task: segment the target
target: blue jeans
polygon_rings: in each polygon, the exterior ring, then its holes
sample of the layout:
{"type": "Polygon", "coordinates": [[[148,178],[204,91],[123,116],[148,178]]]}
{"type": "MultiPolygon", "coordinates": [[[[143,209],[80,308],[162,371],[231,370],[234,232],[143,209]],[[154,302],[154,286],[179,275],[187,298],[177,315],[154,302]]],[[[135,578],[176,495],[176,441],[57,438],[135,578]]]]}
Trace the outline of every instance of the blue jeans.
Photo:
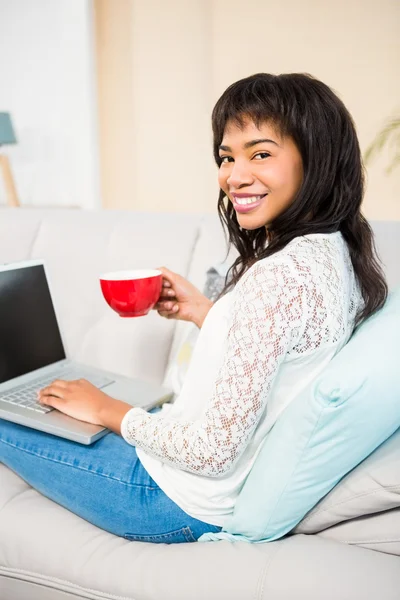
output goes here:
{"type": "Polygon", "coordinates": [[[136,449],[114,433],[108,434],[90,446],[86,446],[9,422],[0,419],[0,461],[15,472],[36,490],[82,518],[105,530],[129,540],[162,543],[195,542],[203,533],[221,531],[220,527],[208,524],[191,517],[175,504],[159,487],[146,471],[137,456],[136,449]]]}

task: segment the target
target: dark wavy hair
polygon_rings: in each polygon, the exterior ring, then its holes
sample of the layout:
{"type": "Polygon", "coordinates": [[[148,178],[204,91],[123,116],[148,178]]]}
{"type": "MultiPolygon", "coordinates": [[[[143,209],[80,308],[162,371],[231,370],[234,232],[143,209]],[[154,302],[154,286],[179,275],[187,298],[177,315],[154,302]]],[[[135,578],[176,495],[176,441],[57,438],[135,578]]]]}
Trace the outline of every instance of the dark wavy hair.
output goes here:
{"type": "Polygon", "coordinates": [[[364,300],[364,308],[357,317],[357,324],[383,306],[388,295],[388,287],[377,255],[372,229],[360,211],[364,192],[364,172],[359,144],[353,120],[343,103],[327,85],[308,74],[297,73],[276,75],[259,73],[238,81],[227,88],[215,105],[212,115],[214,158],[219,168],[221,162],[219,150],[228,121],[243,128],[248,118],[257,126],[263,123],[269,123],[284,137],[289,136],[295,143],[302,157],[304,175],[302,184],[292,204],[267,227],[247,231],[239,225],[236,213],[230,201],[225,205],[224,192],[220,190],[218,205],[218,213],[229,242],[229,249],[233,244],[240,254],[228,272],[222,295],[234,286],[247,269],[255,262],[279,251],[296,237],[316,233],[341,232],[348,246],[353,266],[364,300]]]}

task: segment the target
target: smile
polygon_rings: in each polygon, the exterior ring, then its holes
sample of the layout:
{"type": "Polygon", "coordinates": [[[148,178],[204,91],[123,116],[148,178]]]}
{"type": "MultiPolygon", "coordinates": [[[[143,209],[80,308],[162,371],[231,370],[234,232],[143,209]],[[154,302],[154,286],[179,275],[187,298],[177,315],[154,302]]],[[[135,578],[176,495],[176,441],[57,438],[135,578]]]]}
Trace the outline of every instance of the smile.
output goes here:
{"type": "Polygon", "coordinates": [[[238,198],[240,197],[233,197],[233,204],[236,211],[241,213],[248,212],[259,206],[261,202],[268,194],[253,196],[238,198]]]}

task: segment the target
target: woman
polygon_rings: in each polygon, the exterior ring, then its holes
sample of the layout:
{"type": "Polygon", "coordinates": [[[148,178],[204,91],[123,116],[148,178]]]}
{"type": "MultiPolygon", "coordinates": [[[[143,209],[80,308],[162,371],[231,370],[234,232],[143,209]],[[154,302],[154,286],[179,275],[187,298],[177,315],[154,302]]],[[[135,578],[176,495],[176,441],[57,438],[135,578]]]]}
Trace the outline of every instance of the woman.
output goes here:
{"type": "Polygon", "coordinates": [[[274,75],[260,74],[238,81],[225,91],[213,110],[214,155],[218,166],[220,192],[218,213],[239,253],[220,298],[213,304],[182,277],[163,268],[164,290],[157,308],[162,316],[194,321],[201,330],[181,393],[175,403],[152,415],[110,397],[85,382],[55,382],[39,393],[40,401],[76,418],[108,427],[118,435],[109,435],[87,448],[9,423],[0,424],[0,459],[38,490],[94,524],[129,539],[162,542],[195,541],[205,531],[219,531],[233,511],[236,499],[265,437],[281,413],[318,374],[349,339],[356,325],[384,305],[388,289],[375,255],[371,230],[360,211],[363,194],[363,172],[359,146],[351,117],[341,101],[325,84],[305,74],[274,75]]]}

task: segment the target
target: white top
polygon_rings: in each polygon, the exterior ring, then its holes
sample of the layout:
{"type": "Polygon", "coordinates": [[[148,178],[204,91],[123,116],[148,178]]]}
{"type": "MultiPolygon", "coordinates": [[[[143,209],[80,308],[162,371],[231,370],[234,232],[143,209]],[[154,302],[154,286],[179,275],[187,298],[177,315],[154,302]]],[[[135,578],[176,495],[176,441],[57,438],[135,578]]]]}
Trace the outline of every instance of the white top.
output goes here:
{"type": "Polygon", "coordinates": [[[215,303],[204,321],[181,392],[173,405],[165,405],[159,413],[150,414],[139,408],[131,409],[122,420],[121,433],[127,442],[137,447],[137,453],[145,469],[169,497],[191,516],[212,524],[223,526],[233,511],[236,499],[266,436],[281,413],[320,372],[348,340],[354,328],[356,314],[363,304],[345,241],[340,233],[308,235],[296,238],[281,251],[257,262],[243,275],[233,290],[215,303]]]}

